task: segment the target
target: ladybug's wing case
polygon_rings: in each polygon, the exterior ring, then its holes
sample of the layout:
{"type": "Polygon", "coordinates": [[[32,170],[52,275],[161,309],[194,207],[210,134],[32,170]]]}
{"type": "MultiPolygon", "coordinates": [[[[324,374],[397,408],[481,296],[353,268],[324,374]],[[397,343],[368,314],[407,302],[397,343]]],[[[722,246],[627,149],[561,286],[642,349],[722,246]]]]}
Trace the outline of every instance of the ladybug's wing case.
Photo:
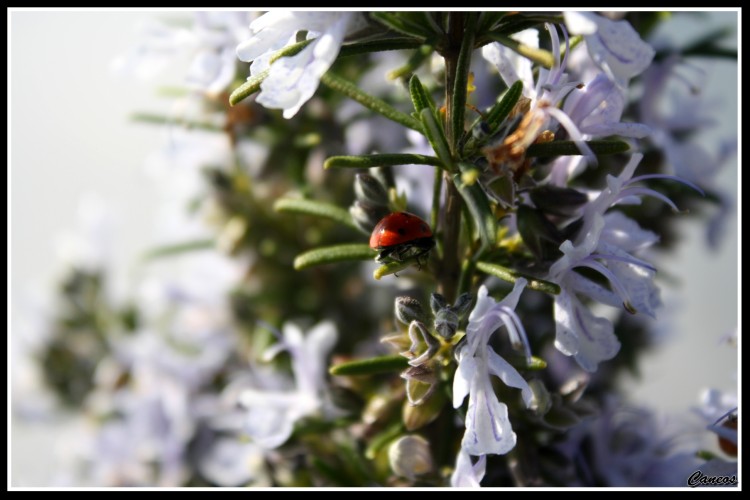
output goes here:
{"type": "Polygon", "coordinates": [[[369,243],[370,248],[375,249],[381,248],[380,239],[381,241],[381,235],[384,233],[387,219],[387,215],[386,218],[381,219],[372,231],[369,243]]]}
{"type": "Polygon", "coordinates": [[[374,249],[380,249],[411,242],[415,240],[432,237],[432,233],[427,223],[417,216],[407,212],[396,212],[388,215],[381,220],[375,227],[371,235],[370,242],[370,247],[374,249]]]}

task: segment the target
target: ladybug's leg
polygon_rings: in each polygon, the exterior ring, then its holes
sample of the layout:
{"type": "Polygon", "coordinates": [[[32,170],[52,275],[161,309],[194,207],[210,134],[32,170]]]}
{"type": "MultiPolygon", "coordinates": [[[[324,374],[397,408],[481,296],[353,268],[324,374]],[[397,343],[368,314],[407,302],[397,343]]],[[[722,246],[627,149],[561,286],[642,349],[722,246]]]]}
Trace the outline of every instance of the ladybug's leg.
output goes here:
{"type": "Polygon", "coordinates": [[[394,248],[392,247],[382,249],[376,259],[378,262],[382,262],[387,258],[394,252],[394,248]]]}
{"type": "Polygon", "coordinates": [[[392,253],[390,255],[393,260],[399,262],[403,262],[408,256],[413,246],[407,243],[402,243],[392,249],[392,253]]]}
{"type": "Polygon", "coordinates": [[[422,257],[426,255],[431,250],[429,249],[421,249],[415,256],[418,268],[421,272],[422,265],[423,267],[422,257]]]}

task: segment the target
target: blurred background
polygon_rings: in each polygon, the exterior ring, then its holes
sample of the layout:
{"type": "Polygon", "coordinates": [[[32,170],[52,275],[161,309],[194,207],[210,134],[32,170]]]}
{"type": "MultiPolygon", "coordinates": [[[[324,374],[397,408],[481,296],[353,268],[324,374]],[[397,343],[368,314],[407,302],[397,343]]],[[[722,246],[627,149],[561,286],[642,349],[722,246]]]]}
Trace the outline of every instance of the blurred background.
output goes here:
{"type": "MultiPolygon", "coordinates": [[[[112,274],[115,293],[127,294],[141,257],[154,242],[154,212],[161,202],[159,190],[144,171],[145,160],[169,140],[163,128],[135,123],[127,118],[138,110],[169,115],[173,100],[155,94],[157,86],[179,84],[185,67],[178,62],[148,82],[116,76],[111,70],[111,60],[132,48],[137,42],[136,23],[161,15],[159,11],[14,10],[9,11],[8,55],[9,149],[9,293],[10,300],[8,381],[12,373],[11,335],[21,335],[17,322],[53,291],[68,245],[65,235],[75,231],[79,210],[105,204],[112,214],[108,270],[112,274]]],[[[706,241],[706,219],[681,222],[676,232],[684,236],[677,252],[656,258],[660,275],[669,278],[661,284],[666,341],[642,359],[641,378],[624,381],[630,398],[666,414],[685,414],[698,403],[700,390],[709,387],[732,392],[739,383],[738,350],[720,341],[738,328],[739,250],[737,210],[730,211],[718,249],[710,249],[706,241]]],[[[9,417],[9,479],[11,486],[42,486],[48,484],[57,459],[54,450],[70,421],[64,416],[39,422],[20,419],[11,411],[9,417]]],[[[702,91],[716,96],[715,127],[700,138],[706,145],[738,132],[738,87],[737,64],[712,60],[701,78],[702,91]]],[[[735,156],[720,171],[717,184],[739,206],[740,177],[735,156]]],[[[680,40],[689,39],[698,23],[706,31],[705,18],[686,16],[666,25],[664,35],[680,40]]],[[[714,26],[732,26],[736,48],[737,11],[711,12],[708,22],[714,26]]],[[[14,392],[13,401],[24,397],[14,392]]]]}

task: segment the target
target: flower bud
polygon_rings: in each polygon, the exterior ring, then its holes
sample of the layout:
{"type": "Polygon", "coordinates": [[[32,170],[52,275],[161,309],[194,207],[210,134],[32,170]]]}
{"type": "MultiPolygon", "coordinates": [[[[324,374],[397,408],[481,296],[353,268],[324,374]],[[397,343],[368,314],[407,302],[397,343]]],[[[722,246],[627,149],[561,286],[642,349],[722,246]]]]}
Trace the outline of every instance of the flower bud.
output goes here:
{"type": "Polygon", "coordinates": [[[406,380],[406,393],[410,404],[414,406],[420,405],[431,396],[435,389],[437,377],[433,370],[425,364],[416,366],[412,366],[404,371],[400,376],[406,380]]]}
{"type": "Polygon", "coordinates": [[[552,405],[552,401],[549,392],[543,383],[543,382],[537,379],[529,380],[529,387],[531,388],[533,396],[531,404],[529,408],[539,415],[544,415],[548,412],[552,405]]]}
{"type": "Polygon", "coordinates": [[[400,438],[390,445],[388,455],[390,464],[393,471],[398,475],[413,481],[417,476],[425,474],[433,470],[433,464],[429,442],[420,436],[407,435],[400,438]]]}
{"type": "Polygon", "coordinates": [[[580,374],[570,378],[560,387],[559,391],[565,401],[569,403],[575,403],[580,399],[588,386],[590,378],[587,374],[580,374]]]}
{"type": "Polygon", "coordinates": [[[387,191],[383,185],[373,176],[365,173],[360,173],[355,176],[354,186],[354,190],[357,200],[371,206],[382,207],[387,207],[388,203],[388,196],[387,191]]]}
{"type": "Polygon", "coordinates": [[[423,403],[417,406],[411,405],[408,401],[403,403],[402,417],[405,428],[409,431],[413,431],[422,428],[435,420],[439,415],[446,403],[446,397],[443,391],[435,391],[433,395],[423,403]]]}
{"type": "Polygon", "coordinates": [[[421,304],[418,300],[408,296],[400,296],[395,299],[395,314],[397,319],[403,324],[408,325],[415,320],[423,323],[427,323],[427,316],[421,304]]]}
{"type": "Polygon", "coordinates": [[[452,309],[457,315],[459,319],[463,317],[468,311],[472,303],[472,297],[470,293],[467,292],[458,297],[452,309]]]}
{"type": "Polygon", "coordinates": [[[432,310],[435,315],[442,309],[449,307],[444,297],[440,294],[436,293],[431,293],[430,304],[432,310]]]}
{"type": "Polygon", "coordinates": [[[349,211],[354,221],[360,229],[367,233],[371,232],[375,226],[384,216],[388,214],[388,209],[384,206],[373,206],[358,200],[357,200],[350,206],[349,211]]]}
{"type": "Polygon", "coordinates": [[[435,329],[440,336],[447,340],[453,337],[457,331],[459,320],[458,315],[450,308],[440,309],[435,316],[435,321],[434,323],[435,329]]]}

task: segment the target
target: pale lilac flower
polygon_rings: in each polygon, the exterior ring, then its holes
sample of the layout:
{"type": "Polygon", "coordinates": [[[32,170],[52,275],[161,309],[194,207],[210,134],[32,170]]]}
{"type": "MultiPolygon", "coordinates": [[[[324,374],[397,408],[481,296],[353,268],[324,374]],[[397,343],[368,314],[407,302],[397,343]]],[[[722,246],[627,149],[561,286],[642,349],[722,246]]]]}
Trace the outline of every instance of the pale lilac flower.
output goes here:
{"type": "MultiPolygon", "coordinates": [[[[566,11],[565,16],[567,26],[571,34],[582,34],[590,57],[584,59],[580,57],[582,49],[573,50],[570,59],[580,76],[586,83],[583,88],[572,90],[566,99],[562,109],[580,134],[580,140],[587,140],[614,135],[631,138],[643,138],[651,131],[647,125],[639,123],[622,123],[621,118],[628,101],[628,87],[630,79],[644,71],[650,64],[655,52],[647,43],[643,42],[627,21],[613,21],[593,13],[566,11]]],[[[550,170],[550,182],[563,187],[571,179],[583,171],[593,157],[565,156],[555,160],[550,170]]]]}
{"type": "Polygon", "coordinates": [[[652,65],[643,75],[644,91],[639,103],[640,118],[653,129],[649,139],[664,152],[667,171],[713,191],[719,198],[719,206],[707,227],[708,244],[716,248],[733,206],[730,195],[715,186],[715,179],[737,151],[737,136],[727,137],[715,142],[712,147],[697,143],[694,139],[700,133],[709,131],[711,127],[716,125],[715,111],[721,103],[709,101],[702,89],[678,72],[679,67],[700,71],[698,77],[704,82],[707,72],[686,63],[679,53],[675,53],[652,65]]]}
{"type": "Polygon", "coordinates": [[[53,319],[51,294],[44,291],[31,288],[19,297],[14,299],[13,303],[8,357],[11,379],[9,400],[11,405],[10,412],[14,417],[19,416],[29,421],[51,416],[57,404],[56,397],[45,382],[43,372],[44,368],[39,360],[54,338],[51,329],[53,319]]]}
{"type": "MultiPolygon", "coordinates": [[[[651,66],[643,76],[644,90],[639,106],[640,118],[653,129],[650,139],[665,152],[668,167],[674,174],[705,187],[712,187],[715,176],[736,148],[736,138],[729,138],[723,143],[718,145],[714,153],[710,153],[693,141],[685,141],[683,136],[705,130],[716,124],[715,113],[718,103],[707,101],[706,97],[697,86],[678,73],[678,66],[690,68],[679,54],[673,54],[651,66]]],[[[698,69],[701,80],[706,78],[705,71],[698,69]]]]}
{"type": "Polygon", "coordinates": [[[250,24],[251,38],[240,43],[236,49],[237,56],[241,61],[252,62],[250,69],[250,78],[257,76],[265,70],[271,70],[261,85],[261,91],[256,100],[265,107],[284,110],[283,116],[288,119],[294,116],[305,102],[310,99],[317,89],[321,76],[328,70],[335,60],[346,36],[362,28],[365,22],[361,13],[351,12],[307,12],[280,10],[266,13],[250,24]],[[270,59],[277,50],[296,42],[296,32],[306,30],[308,40],[314,40],[295,56],[280,58],[271,64],[270,59]]]}
{"type": "Polygon", "coordinates": [[[466,396],[470,398],[465,424],[466,430],[461,445],[462,450],[471,455],[505,454],[515,446],[516,436],[511,427],[507,406],[498,400],[492,386],[491,375],[498,377],[508,386],[520,389],[526,406],[531,405],[532,395],[530,387],[517,370],[495,352],[489,345],[490,336],[501,327],[505,326],[512,343],[523,348],[529,358],[530,353],[524,330],[514,310],[527,281],[519,278],[512,291],[499,303],[488,295],[488,289],[483,286],[479,289],[476,305],[470,315],[466,333],[466,343],[457,350],[458,367],[455,372],[453,384],[453,405],[456,409],[461,406],[466,396]]]}
{"type": "MultiPolygon", "coordinates": [[[[523,85],[523,97],[530,99],[529,124],[524,132],[524,136],[515,146],[528,147],[536,140],[540,133],[546,130],[556,131],[559,125],[565,130],[570,138],[574,142],[590,164],[596,164],[596,157],[584,141],[584,137],[578,126],[564,110],[558,108],[559,103],[581,82],[569,80],[569,75],[565,72],[569,50],[562,56],[559,36],[555,25],[544,24],[551,37],[553,53],[553,67],[548,70],[542,67],[538,68],[538,77],[534,80],[532,70],[531,61],[526,58],[518,56],[514,51],[496,42],[482,47],[482,54],[484,58],[495,65],[507,86],[511,85],[520,80],[523,85]]],[[[516,35],[518,40],[532,48],[539,48],[538,37],[534,30],[525,30],[516,35]]],[[[569,40],[565,26],[561,25],[565,41],[566,49],[569,49],[569,40]]]]}
{"type": "Polygon", "coordinates": [[[607,75],[610,79],[626,87],[630,79],[640,74],[650,65],[655,53],[654,49],[647,43],[643,41],[627,20],[613,21],[592,12],[564,11],[566,25],[572,35],[584,35],[584,40],[591,58],[607,75]]]}
{"type": "Polygon", "coordinates": [[[88,474],[96,486],[181,486],[189,476],[189,447],[199,428],[207,423],[212,414],[202,400],[219,373],[231,369],[234,350],[227,299],[229,291],[241,274],[242,264],[216,253],[196,253],[175,258],[174,268],[152,267],[150,276],[137,291],[140,329],[127,335],[113,330],[108,337],[112,357],[104,359],[98,366],[94,380],[96,385],[86,403],[90,415],[104,418],[89,430],[89,436],[80,438],[88,445],[81,453],[88,474]]]}
{"type": "Polygon", "coordinates": [[[239,396],[241,405],[246,409],[245,425],[244,429],[251,439],[263,448],[270,449],[278,447],[286,441],[293,431],[295,423],[301,418],[318,414],[331,414],[335,411],[327,399],[326,375],[327,371],[326,358],[337,340],[337,333],[334,324],[330,322],[322,322],[312,328],[308,334],[304,335],[297,325],[290,323],[284,324],[282,339],[266,354],[271,356],[283,350],[288,351],[291,356],[294,379],[294,388],[286,391],[278,390],[246,389],[239,396]]]}
{"type": "Polygon", "coordinates": [[[237,68],[235,54],[235,45],[250,35],[247,26],[251,18],[250,12],[210,11],[195,12],[192,26],[188,28],[178,26],[150,19],[139,26],[139,31],[142,38],[139,44],[124,55],[120,56],[113,61],[112,67],[117,72],[134,74],[140,78],[151,78],[169,64],[186,57],[190,59],[185,81],[190,88],[214,95],[226,90],[235,78],[237,68]]]}
{"type": "Polygon", "coordinates": [[[216,235],[216,229],[211,223],[223,221],[208,188],[204,169],[209,166],[229,167],[239,159],[241,164],[249,167],[249,174],[254,175],[265,162],[270,150],[267,145],[251,140],[242,139],[233,146],[227,134],[171,126],[168,130],[168,140],[163,147],[151,153],[144,162],[144,170],[157,187],[161,202],[154,219],[155,245],[172,245],[194,240],[211,239],[216,235]],[[189,211],[188,207],[197,201],[201,202],[196,211],[189,211]]]}
{"type": "Polygon", "coordinates": [[[565,441],[555,447],[576,469],[575,482],[568,486],[651,487],[685,487],[687,479],[699,466],[692,443],[679,442],[686,429],[680,430],[674,423],[644,408],[632,407],[623,407],[612,397],[605,401],[602,412],[594,418],[586,419],[568,431],[565,441]]]}
{"type": "Polygon", "coordinates": [[[80,438],[86,446],[80,453],[86,467],[87,475],[96,486],[181,486],[189,476],[189,445],[206,416],[201,412],[200,395],[208,387],[224,364],[215,364],[210,368],[204,364],[204,358],[213,359],[215,346],[210,343],[195,345],[176,345],[176,340],[169,341],[156,330],[143,329],[126,339],[116,339],[113,343],[113,353],[116,359],[101,364],[97,374],[97,387],[87,402],[89,414],[103,419],[80,438]],[[127,384],[118,388],[114,380],[122,380],[127,374],[127,384]],[[113,372],[108,377],[106,371],[113,372]]]}
{"type": "Polygon", "coordinates": [[[658,240],[656,235],[640,228],[637,224],[620,213],[605,213],[616,203],[639,202],[639,196],[654,196],[669,204],[674,210],[678,209],[668,198],[653,190],[635,185],[639,181],[656,177],[678,180],[696,189],[694,185],[674,177],[655,174],[631,178],[643,155],[635,154],[618,177],[607,176],[607,187],[583,208],[582,225],[573,241],[567,240],[559,247],[563,254],[551,267],[547,279],[561,285],[561,293],[555,297],[556,347],[566,355],[573,356],[584,369],[590,372],[595,371],[599,362],[610,359],[619,351],[620,344],[614,335],[612,323],[607,319],[595,316],[577,295],[583,295],[610,306],[623,308],[632,313],[642,313],[655,318],[655,311],[660,305],[658,289],[653,282],[656,270],[652,265],[632,255],[654,244],[658,240]],[[602,274],[610,283],[612,291],[572,271],[578,267],[588,267],[602,274]]]}
{"type": "Polygon", "coordinates": [[[244,442],[236,436],[217,437],[208,448],[199,456],[198,469],[205,478],[218,486],[227,487],[243,486],[250,484],[254,486],[270,486],[269,482],[264,473],[265,454],[263,449],[253,442],[244,442]]]}
{"type": "MultiPolygon", "coordinates": [[[[563,106],[562,110],[578,128],[584,141],[615,135],[630,138],[642,138],[647,136],[651,130],[648,126],[640,123],[626,122],[620,121],[627,102],[627,89],[616,83],[603,73],[599,73],[581,89],[573,89],[567,97],[563,106]]],[[[585,157],[568,155],[557,158],[550,168],[549,182],[561,186],[566,186],[569,180],[583,171],[587,163],[585,157]]]]}

